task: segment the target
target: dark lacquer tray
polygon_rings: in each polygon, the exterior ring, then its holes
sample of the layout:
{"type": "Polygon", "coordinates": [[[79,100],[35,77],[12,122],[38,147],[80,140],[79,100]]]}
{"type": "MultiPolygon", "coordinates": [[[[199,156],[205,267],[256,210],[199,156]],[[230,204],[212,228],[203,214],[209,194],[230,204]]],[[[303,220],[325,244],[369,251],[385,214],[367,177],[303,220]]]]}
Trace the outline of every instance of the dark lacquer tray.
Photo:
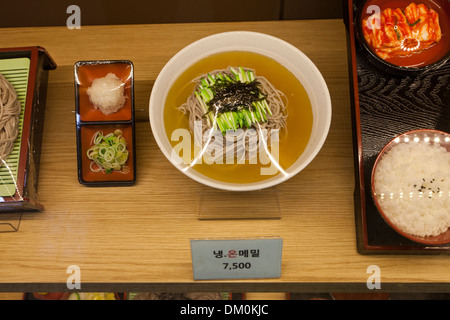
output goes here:
{"type": "Polygon", "coordinates": [[[378,67],[371,61],[370,55],[359,42],[356,27],[355,18],[360,7],[364,1],[358,0],[343,0],[347,35],[350,85],[352,105],[352,116],[354,151],[355,167],[355,215],[357,242],[357,249],[360,254],[450,254],[450,244],[433,246],[417,243],[405,238],[392,229],[383,219],[377,210],[371,195],[371,172],[377,156],[384,146],[392,139],[402,133],[416,129],[435,129],[450,133],[450,60],[436,68],[425,72],[396,74],[378,67]]]}

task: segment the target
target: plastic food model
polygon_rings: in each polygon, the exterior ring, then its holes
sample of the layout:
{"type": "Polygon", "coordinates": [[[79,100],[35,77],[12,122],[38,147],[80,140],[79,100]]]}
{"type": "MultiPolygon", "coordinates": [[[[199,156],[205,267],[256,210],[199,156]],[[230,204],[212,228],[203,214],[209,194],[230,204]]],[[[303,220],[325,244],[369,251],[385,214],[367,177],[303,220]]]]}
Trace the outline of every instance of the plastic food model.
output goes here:
{"type": "Polygon", "coordinates": [[[363,19],[363,32],[366,40],[376,54],[383,59],[387,59],[397,56],[408,56],[426,49],[440,41],[442,36],[439,21],[439,13],[423,4],[410,3],[405,9],[397,8],[387,8],[380,13],[376,13],[363,19]]]}

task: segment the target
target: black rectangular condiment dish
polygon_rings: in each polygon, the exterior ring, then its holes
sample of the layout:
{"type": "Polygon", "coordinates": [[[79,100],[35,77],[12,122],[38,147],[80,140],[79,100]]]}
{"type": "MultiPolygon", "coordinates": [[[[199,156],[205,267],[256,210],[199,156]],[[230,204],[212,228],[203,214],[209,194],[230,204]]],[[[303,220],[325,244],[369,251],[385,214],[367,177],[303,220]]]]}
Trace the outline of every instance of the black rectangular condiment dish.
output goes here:
{"type": "Polygon", "coordinates": [[[131,61],[125,60],[99,60],[97,61],[79,61],[74,65],[75,85],[76,121],[77,147],[78,181],[82,184],[88,186],[106,187],[107,186],[127,186],[134,185],[136,178],[136,163],[134,97],[134,67],[131,61]],[[98,167],[92,172],[91,165],[92,161],[87,158],[87,150],[93,145],[92,137],[99,131],[106,135],[112,133],[117,129],[121,130],[125,139],[129,156],[125,165],[127,170],[118,171],[114,170],[109,174],[102,170],[97,171],[98,167]],[[109,73],[113,73],[120,79],[124,87],[125,102],[122,108],[117,111],[107,115],[93,105],[90,99],[87,91],[95,79],[104,77],[109,73]]]}

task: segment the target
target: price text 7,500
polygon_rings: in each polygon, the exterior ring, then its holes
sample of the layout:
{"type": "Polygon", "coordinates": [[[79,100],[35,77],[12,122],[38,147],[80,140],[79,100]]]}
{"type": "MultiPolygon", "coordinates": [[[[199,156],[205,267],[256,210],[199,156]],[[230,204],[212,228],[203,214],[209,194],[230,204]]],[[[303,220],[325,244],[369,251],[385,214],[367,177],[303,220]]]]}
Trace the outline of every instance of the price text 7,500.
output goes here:
{"type": "Polygon", "coordinates": [[[250,269],[251,267],[251,263],[247,262],[246,263],[240,262],[242,263],[223,263],[224,269],[228,270],[239,269],[250,269]]]}

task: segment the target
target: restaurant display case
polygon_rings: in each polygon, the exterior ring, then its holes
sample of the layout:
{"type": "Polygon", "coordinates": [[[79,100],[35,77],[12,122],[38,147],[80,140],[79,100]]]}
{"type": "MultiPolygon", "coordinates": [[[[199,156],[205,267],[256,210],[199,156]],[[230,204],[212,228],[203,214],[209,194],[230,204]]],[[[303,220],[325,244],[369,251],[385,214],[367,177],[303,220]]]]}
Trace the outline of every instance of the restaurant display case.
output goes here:
{"type": "MultiPolygon", "coordinates": [[[[386,74],[368,61],[354,34],[353,16],[356,2],[348,0],[347,34],[349,41],[347,51],[344,25],[341,20],[316,20],[146,25],[85,26],[78,30],[69,30],[65,27],[13,28],[3,34],[6,43],[15,46],[39,40],[56,58],[58,66],[50,79],[45,120],[43,151],[40,172],[40,197],[47,210],[30,214],[22,223],[20,232],[0,234],[2,280],[0,290],[7,292],[67,292],[68,266],[77,265],[82,272],[82,289],[91,292],[198,292],[203,291],[232,292],[234,296],[241,292],[373,292],[368,286],[368,266],[378,267],[383,273],[382,291],[408,291],[449,292],[448,246],[423,246],[403,239],[386,225],[370,201],[369,175],[377,154],[390,138],[413,127],[412,123],[425,123],[429,127],[448,131],[448,113],[434,104],[425,104],[406,87],[415,86],[441,99],[446,98],[444,87],[448,85],[448,64],[428,74],[403,76],[386,74]],[[255,198],[265,211],[233,212],[232,196],[225,198],[220,192],[194,181],[174,168],[158,147],[149,124],[149,96],[163,67],[179,50],[201,38],[220,33],[240,30],[265,33],[287,41],[310,57],[323,76],[329,89],[333,107],[330,131],[322,150],[305,171],[267,191],[274,196],[269,199],[262,192],[255,198]],[[135,163],[139,166],[138,183],[125,187],[89,187],[80,183],[78,173],[76,129],[92,125],[78,121],[74,91],[74,63],[92,59],[129,59],[135,67],[136,147],[139,157],[135,163]],[[193,278],[193,261],[189,245],[192,239],[260,239],[269,237],[283,240],[280,278],[197,280],[193,278]],[[368,102],[375,98],[380,99],[379,88],[392,103],[392,109],[379,110],[368,102]],[[399,104],[397,98],[414,98],[418,105],[399,104]],[[391,127],[390,112],[395,110],[400,114],[391,127]],[[433,109],[429,113],[418,111],[419,107],[433,109]],[[220,211],[232,207],[226,215],[220,211]],[[51,151],[57,150],[58,158],[51,151]]],[[[49,59],[49,70],[57,66],[49,59]]]]}

